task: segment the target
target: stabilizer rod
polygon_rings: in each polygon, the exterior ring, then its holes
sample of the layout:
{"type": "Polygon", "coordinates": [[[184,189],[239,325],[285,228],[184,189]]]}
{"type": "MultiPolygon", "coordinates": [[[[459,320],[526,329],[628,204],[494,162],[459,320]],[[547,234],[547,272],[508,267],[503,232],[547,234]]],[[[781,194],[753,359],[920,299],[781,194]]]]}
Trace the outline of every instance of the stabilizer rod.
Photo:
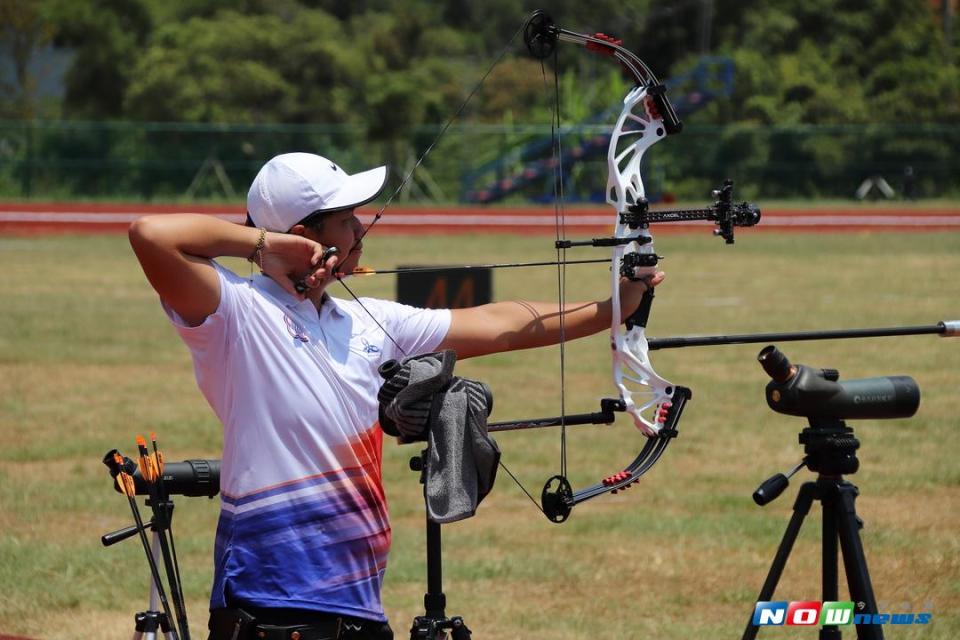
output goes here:
{"type": "Polygon", "coordinates": [[[898,327],[798,332],[727,335],[651,338],[648,342],[650,351],[664,349],[706,346],[776,342],[823,340],[902,336],[913,335],[938,334],[942,337],[954,337],[960,335],[960,320],[941,321],[934,325],[898,327]]]}
{"type": "Polygon", "coordinates": [[[606,398],[601,400],[601,408],[599,412],[552,417],[489,423],[487,427],[488,432],[497,432],[528,429],[563,426],[606,424],[612,424],[616,418],[615,412],[625,411],[625,406],[622,400],[606,398]]]}

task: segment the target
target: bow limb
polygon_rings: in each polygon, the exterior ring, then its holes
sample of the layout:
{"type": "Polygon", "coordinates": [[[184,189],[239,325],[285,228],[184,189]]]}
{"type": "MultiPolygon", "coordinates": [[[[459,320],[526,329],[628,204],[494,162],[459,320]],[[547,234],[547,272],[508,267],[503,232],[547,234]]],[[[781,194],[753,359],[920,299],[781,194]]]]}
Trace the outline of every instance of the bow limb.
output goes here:
{"type": "Polygon", "coordinates": [[[660,425],[657,435],[648,439],[641,451],[632,462],[621,471],[605,478],[596,484],[574,492],[569,503],[570,508],[598,495],[623,489],[639,481],[640,477],[651,469],[665,451],[669,443],[678,433],[678,426],[686,401],[692,397],[692,392],[686,387],[676,387],[673,392],[673,401],[664,413],[664,420],[660,425]]]}
{"type": "MultiPolygon", "coordinates": [[[[661,409],[661,419],[658,434],[647,439],[641,450],[634,460],[619,471],[603,478],[597,483],[575,491],[563,474],[553,476],[546,482],[541,495],[541,510],[548,519],[556,523],[563,523],[576,505],[606,493],[615,493],[634,484],[656,464],[673,438],[677,436],[679,421],[686,403],[692,396],[692,392],[684,387],[676,387],[673,391],[672,402],[661,409]]],[[[613,411],[624,411],[623,400],[608,399],[601,402],[601,413],[567,416],[567,424],[610,424],[614,421],[613,411]]],[[[558,425],[561,418],[551,418],[540,421],[526,421],[491,425],[491,431],[497,431],[558,425]]]]}

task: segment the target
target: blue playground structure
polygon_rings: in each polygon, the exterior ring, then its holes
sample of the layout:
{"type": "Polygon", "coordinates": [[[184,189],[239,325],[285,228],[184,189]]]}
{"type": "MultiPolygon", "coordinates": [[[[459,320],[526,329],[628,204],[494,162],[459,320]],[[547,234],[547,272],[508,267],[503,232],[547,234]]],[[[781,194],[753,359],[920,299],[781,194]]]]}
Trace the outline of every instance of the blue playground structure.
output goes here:
{"type": "MultiPolygon", "coordinates": [[[[537,137],[480,166],[462,177],[460,202],[475,204],[490,204],[519,193],[534,202],[554,202],[554,172],[558,162],[551,152],[553,142],[550,137],[537,137]]],[[[605,159],[610,139],[609,133],[589,133],[599,125],[609,123],[620,112],[618,106],[598,113],[579,125],[561,128],[560,133],[564,142],[559,164],[563,167],[564,199],[568,202],[605,202],[605,185],[597,189],[576,191],[569,188],[574,183],[570,176],[582,163],[601,158],[605,159]]],[[[689,115],[716,98],[729,96],[733,90],[734,78],[734,62],[727,57],[703,56],[692,70],[666,81],[669,96],[679,116],[689,115]]],[[[658,195],[647,193],[649,201],[657,201],[658,195]]]]}

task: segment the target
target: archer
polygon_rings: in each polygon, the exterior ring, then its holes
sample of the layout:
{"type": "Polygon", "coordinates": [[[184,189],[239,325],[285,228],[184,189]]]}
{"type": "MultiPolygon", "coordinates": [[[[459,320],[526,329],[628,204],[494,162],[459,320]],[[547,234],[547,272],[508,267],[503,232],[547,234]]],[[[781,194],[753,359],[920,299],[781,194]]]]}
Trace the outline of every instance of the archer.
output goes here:
{"type": "MultiPolygon", "coordinates": [[[[211,603],[211,638],[254,638],[269,625],[310,628],[312,638],[393,638],[380,600],[391,532],[381,479],[382,432],[377,423],[378,366],[386,361],[452,348],[459,359],[557,344],[607,330],[614,316],[613,299],[576,303],[502,302],[458,310],[418,309],[383,300],[334,298],[327,288],[356,270],[363,251],[363,230],[354,210],[378,197],[386,182],[385,166],[352,175],[319,154],[291,153],[270,159],[254,179],[247,198],[248,226],[199,215],[164,215],[141,218],[129,227],[131,244],[168,317],[192,354],[198,386],[224,427],[221,479],[221,510],[214,557],[215,569],[211,603]],[[244,257],[259,267],[261,275],[244,279],[217,263],[219,257],[244,257]]],[[[664,273],[646,266],[632,278],[620,278],[618,318],[628,318],[640,304],[643,294],[663,281],[664,273]]]]}

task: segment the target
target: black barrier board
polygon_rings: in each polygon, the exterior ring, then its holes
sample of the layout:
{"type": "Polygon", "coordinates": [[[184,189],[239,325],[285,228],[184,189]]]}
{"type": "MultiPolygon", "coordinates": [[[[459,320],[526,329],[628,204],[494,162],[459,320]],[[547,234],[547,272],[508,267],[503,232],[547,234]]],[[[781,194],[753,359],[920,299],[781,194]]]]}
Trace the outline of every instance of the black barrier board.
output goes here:
{"type": "MultiPolygon", "coordinates": [[[[464,271],[406,272],[399,273],[397,279],[397,301],[403,304],[426,308],[465,308],[489,303],[492,299],[492,276],[491,269],[478,268],[464,271]]],[[[416,268],[420,265],[402,265],[398,269],[416,268]]]]}

